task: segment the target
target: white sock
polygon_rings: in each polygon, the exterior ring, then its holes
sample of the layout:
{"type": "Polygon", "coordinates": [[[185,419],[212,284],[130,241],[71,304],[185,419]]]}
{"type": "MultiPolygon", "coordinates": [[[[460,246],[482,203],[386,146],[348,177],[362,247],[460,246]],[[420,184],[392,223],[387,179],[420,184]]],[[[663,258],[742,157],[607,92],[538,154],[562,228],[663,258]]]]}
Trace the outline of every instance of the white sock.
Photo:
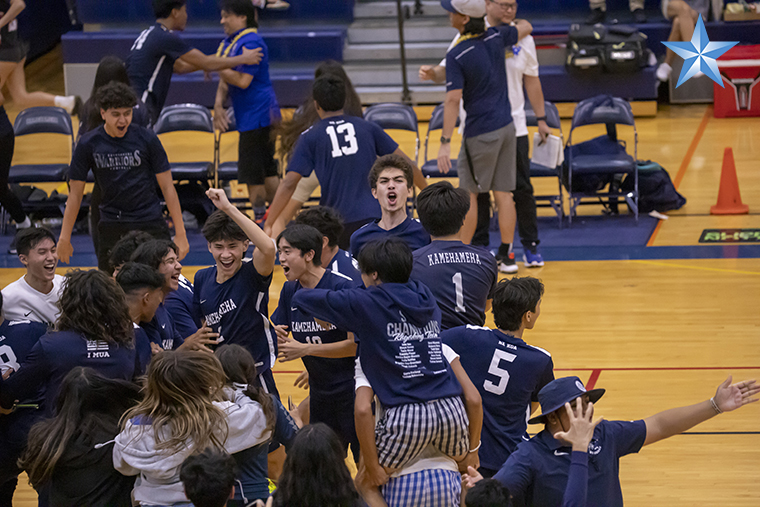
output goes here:
{"type": "Polygon", "coordinates": [[[17,230],[19,229],[28,228],[32,226],[30,219],[27,215],[22,223],[17,223],[16,226],[17,230]]]}
{"type": "Polygon", "coordinates": [[[54,103],[56,107],[60,107],[66,110],[70,115],[74,109],[75,103],[75,96],[55,96],[54,103]]]}
{"type": "Polygon", "coordinates": [[[659,66],[656,71],[656,76],[659,80],[664,82],[669,80],[672,72],[672,68],[668,63],[662,62],[659,66]]]}

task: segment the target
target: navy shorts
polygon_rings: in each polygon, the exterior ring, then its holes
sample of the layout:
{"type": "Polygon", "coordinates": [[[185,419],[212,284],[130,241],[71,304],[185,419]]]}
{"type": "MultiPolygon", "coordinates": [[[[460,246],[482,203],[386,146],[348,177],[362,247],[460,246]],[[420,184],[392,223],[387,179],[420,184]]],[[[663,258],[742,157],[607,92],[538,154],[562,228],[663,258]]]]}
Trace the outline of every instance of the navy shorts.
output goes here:
{"type": "Polygon", "coordinates": [[[353,390],[350,396],[331,396],[327,397],[322,395],[316,394],[312,391],[310,395],[310,423],[322,422],[334,430],[341,440],[345,451],[350,447],[356,464],[359,460],[359,444],[355,429],[354,414],[354,401],[353,390]]]}

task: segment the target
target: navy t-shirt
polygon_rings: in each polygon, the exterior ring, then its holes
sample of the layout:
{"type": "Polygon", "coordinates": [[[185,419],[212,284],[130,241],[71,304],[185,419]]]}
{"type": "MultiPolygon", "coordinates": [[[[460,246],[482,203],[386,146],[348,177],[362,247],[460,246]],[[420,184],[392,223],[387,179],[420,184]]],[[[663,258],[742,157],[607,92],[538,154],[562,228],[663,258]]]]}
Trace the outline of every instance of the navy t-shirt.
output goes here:
{"type": "Polygon", "coordinates": [[[75,331],[60,331],[46,334],[35,344],[18,370],[3,383],[0,392],[0,406],[10,407],[16,399],[25,399],[35,394],[40,388],[44,388],[45,392],[41,408],[44,414],[52,415],[55,407],[55,401],[64,377],[75,367],[80,366],[92,368],[108,378],[131,380],[135,377],[137,361],[134,343],[128,346],[120,345],[98,340],[92,340],[75,331]]]}
{"type": "MultiPolygon", "coordinates": [[[[551,507],[561,505],[566,486],[572,457],[572,448],[563,446],[548,430],[543,430],[529,441],[520,443],[494,478],[500,481],[520,503],[537,507],[551,507]]],[[[623,500],[619,477],[619,458],[628,454],[639,452],[646,438],[646,423],[642,420],[632,421],[603,421],[594,429],[594,436],[588,447],[588,482],[587,507],[623,507],[623,500]]]]}
{"type": "Polygon", "coordinates": [[[164,305],[169,313],[174,324],[175,329],[182,338],[187,338],[196,332],[200,328],[201,320],[193,313],[193,298],[194,288],[192,283],[184,276],[180,276],[178,289],[169,293],[164,300],[164,305]]]}
{"type": "Polygon", "coordinates": [[[440,336],[440,312],[430,291],[418,282],[412,281],[405,284],[385,283],[365,289],[358,288],[333,291],[315,289],[298,291],[293,297],[292,306],[308,314],[331,323],[340,328],[353,332],[358,343],[358,356],[368,380],[383,406],[390,407],[412,403],[424,403],[431,400],[462,395],[461,387],[443,355],[440,336]]]}
{"type": "MultiPolygon", "coordinates": [[[[278,306],[271,318],[274,324],[287,326],[295,340],[302,343],[334,343],[346,340],[349,332],[337,328],[331,324],[329,330],[325,330],[315,321],[313,316],[291,306],[292,297],[298,292],[305,292],[311,289],[304,289],[298,281],[284,283],[281,293],[278,306]]],[[[335,399],[353,398],[354,388],[354,357],[339,358],[326,358],[310,356],[304,356],[302,360],[309,373],[310,396],[322,399],[328,398],[335,399]]],[[[328,270],[324,274],[314,289],[339,290],[345,288],[353,288],[357,285],[348,277],[334,273],[328,270]]]]}
{"type": "Polygon", "coordinates": [[[161,303],[156,311],[154,318],[149,322],[141,323],[141,326],[149,338],[150,342],[158,344],[163,350],[174,350],[184,343],[184,338],[177,333],[172,319],[164,304],[165,303],[161,303]]]}
{"type": "Polygon", "coordinates": [[[472,137],[497,130],[512,122],[506,76],[505,57],[505,49],[509,48],[518,41],[518,33],[515,27],[506,25],[489,28],[482,36],[461,40],[446,54],[446,91],[461,90],[467,119],[464,129],[464,137],[472,137]]]}
{"type": "Polygon", "coordinates": [[[460,363],[481,395],[483,406],[483,421],[479,454],[481,466],[494,470],[499,469],[520,442],[527,439],[527,419],[532,401],[537,401],[539,390],[554,379],[552,357],[545,350],[526,344],[523,340],[496,330],[472,326],[461,326],[442,332],[441,337],[444,343],[460,356],[460,363]]]}
{"type": "Polygon", "coordinates": [[[378,125],[356,117],[344,115],[321,120],[303,133],[296,144],[287,169],[308,177],[314,170],[321,185],[320,205],[336,208],[347,223],[360,221],[369,218],[380,218],[381,214],[378,202],[372,195],[368,180],[369,171],[378,157],[392,153],[398,148],[398,144],[389,137],[378,125]]]}
{"type": "Polygon", "coordinates": [[[86,181],[88,172],[92,170],[96,181],[102,191],[102,201],[100,206],[101,222],[145,222],[159,220],[163,217],[156,179],[156,174],[171,170],[166,153],[157,136],[149,129],[131,124],[123,138],[110,137],[102,126],[84,135],[75,148],[69,171],[70,180],[86,181]]]}
{"type": "Polygon", "coordinates": [[[355,286],[359,287],[363,286],[363,282],[361,278],[361,274],[358,268],[358,263],[347,251],[340,249],[338,251],[328,264],[324,267],[334,273],[347,276],[354,282],[355,286]]]}
{"type": "Polygon", "coordinates": [[[199,271],[195,274],[193,308],[196,316],[206,321],[206,325],[220,335],[217,339],[220,344],[237,344],[243,346],[253,355],[259,375],[271,368],[277,356],[277,345],[275,333],[270,324],[268,314],[268,293],[272,278],[272,274],[265,276],[258,273],[252,261],[244,260],[240,269],[235,275],[221,284],[217,282],[217,267],[213,266],[199,271]]]}
{"type": "Polygon", "coordinates": [[[175,61],[193,49],[179,35],[169,30],[158,22],[142,32],[134,42],[126,59],[127,72],[131,83],[137,95],[146,105],[154,122],[163,108],[167,97],[175,61]]]}
{"type": "Polygon", "coordinates": [[[248,87],[244,89],[233,85],[228,85],[228,92],[235,114],[237,129],[243,132],[265,127],[271,125],[273,119],[279,118],[279,107],[269,75],[268,48],[261,36],[251,29],[245,29],[248,31],[240,37],[240,31],[224,39],[220,46],[221,55],[229,57],[239,56],[243,54],[243,48],[250,49],[262,48],[262,60],[256,65],[240,65],[233,70],[253,76],[252,80],[248,87]],[[233,48],[228,47],[234,42],[233,48]]]}
{"type": "Polygon", "coordinates": [[[0,326],[0,375],[4,374],[10,369],[17,371],[33,347],[38,341],[40,337],[47,333],[48,328],[46,324],[26,320],[22,321],[14,321],[4,320],[0,326]]]}
{"type": "Polygon", "coordinates": [[[404,240],[412,251],[421,248],[430,243],[430,236],[418,220],[407,217],[402,223],[390,230],[385,230],[379,226],[379,219],[365,225],[353,233],[350,239],[350,250],[354,258],[358,258],[359,253],[364,245],[372,241],[391,236],[395,236],[404,240]]]}
{"type": "Polygon", "coordinates": [[[150,339],[147,333],[141,326],[134,324],[135,342],[135,346],[138,362],[138,370],[137,374],[141,375],[145,374],[152,357],[152,350],[150,344],[150,339]]]}
{"type": "Polygon", "coordinates": [[[438,240],[413,252],[414,262],[411,278],[424,283],[434,295],[442,312],[442,328],[447,329],[468,324],[482,326],[485,322],[486,301],[490,298],[498,278],[496,260],[485,248],[465,244],[460,241],[442,241],[438,240]]]}

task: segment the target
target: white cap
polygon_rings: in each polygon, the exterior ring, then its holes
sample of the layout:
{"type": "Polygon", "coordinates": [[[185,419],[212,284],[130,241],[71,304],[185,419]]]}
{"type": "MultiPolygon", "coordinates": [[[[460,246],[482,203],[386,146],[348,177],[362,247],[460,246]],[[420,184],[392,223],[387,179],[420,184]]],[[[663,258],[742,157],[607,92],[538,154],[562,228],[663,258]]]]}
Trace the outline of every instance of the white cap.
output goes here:
{"type": "Polygon", "coordinates": [[[472,18],[483,18],[486,14],[486,7],[485,0],[441,0],[441,4],[444,9],[450,12],[457,13],[469,16],[472,18]]]}

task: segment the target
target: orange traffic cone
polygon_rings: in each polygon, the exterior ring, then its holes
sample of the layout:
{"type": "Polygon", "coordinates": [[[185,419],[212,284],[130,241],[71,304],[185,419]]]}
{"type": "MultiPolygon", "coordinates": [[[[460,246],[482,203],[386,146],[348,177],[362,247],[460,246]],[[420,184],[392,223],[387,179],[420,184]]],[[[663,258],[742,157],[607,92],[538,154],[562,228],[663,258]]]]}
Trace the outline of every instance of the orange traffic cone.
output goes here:
{"type": "Polygon", "coordinates": [[[733,148],[726,147],[724,153],[718,199],[716,205],[712,206],[710,210],[711,214],[746,214],[750,211],[748,205],[743,204],[741,198],[732,149],[733,148]]]}

